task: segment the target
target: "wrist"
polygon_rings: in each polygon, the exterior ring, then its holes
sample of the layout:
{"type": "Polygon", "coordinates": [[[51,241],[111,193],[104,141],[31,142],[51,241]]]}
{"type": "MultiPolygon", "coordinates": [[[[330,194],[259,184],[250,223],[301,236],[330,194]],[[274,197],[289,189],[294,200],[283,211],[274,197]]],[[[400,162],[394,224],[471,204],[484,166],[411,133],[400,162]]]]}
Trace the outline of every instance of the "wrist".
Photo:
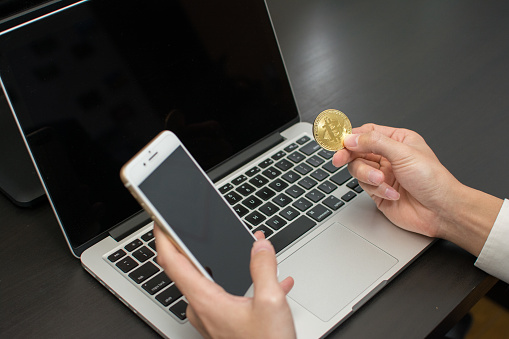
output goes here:
{"type": "Polygon", "coordinates": [[[463,248],[476,256],[480,253],[502,206],[503,200],[459,183],[449,191],[447,202],[444,205],[445,207],[441,214],[443,222],[438,233],[438,237],[452,242],[463,248]]]}

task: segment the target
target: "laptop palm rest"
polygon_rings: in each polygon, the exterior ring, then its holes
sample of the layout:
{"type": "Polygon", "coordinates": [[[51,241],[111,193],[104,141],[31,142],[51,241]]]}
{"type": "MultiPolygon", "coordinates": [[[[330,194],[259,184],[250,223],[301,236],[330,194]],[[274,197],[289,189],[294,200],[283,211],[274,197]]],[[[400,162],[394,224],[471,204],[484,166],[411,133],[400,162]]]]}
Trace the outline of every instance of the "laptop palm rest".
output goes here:
{"type": "Polygon", "coordinates": [[[323,321],[328,321],[359,295],[398,262],[398,260],[339,223],[334,223],[302,247],[279,264],[280,278],[291,276],[296,280],[294,287],[288,296],[323,321]]]}

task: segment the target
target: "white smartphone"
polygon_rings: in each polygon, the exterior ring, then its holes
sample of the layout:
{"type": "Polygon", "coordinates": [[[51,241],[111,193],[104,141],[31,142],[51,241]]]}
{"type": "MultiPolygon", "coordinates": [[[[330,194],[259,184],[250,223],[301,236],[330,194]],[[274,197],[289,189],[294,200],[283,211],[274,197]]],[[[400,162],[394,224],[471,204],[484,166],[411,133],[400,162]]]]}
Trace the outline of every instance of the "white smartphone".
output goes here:
{"type": "Polygon", "coordinates": [[[121,178],[124,184],[152,218],[170,238],[176,246],[195,266],[201,273],[221,286],[228,292],[235,295],[246,295],[252,283],[249,269],[251,248],[255,237],[214,186],[212,182],[176,136],[171,131],[162,132],[121,168],[121,178]]]}

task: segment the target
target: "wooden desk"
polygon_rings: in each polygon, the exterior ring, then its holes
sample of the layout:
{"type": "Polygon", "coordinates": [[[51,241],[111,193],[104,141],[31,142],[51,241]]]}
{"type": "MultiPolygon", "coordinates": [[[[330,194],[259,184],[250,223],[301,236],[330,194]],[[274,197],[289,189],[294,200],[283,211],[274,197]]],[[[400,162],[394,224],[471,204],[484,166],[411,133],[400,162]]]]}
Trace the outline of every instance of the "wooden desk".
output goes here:
{"type": "MultiPolygon", "coordinates": [[[[414,129],[424,136],[444,164],[461,182],[504,198],[509,190],[506,174],[509,162],[505,145],[509,143],[509,94],[509,19],[509,2],[495,1],[451,0],[383,1],[267,0],[303,119],[310,122],[324,108],[338,108],[347,113],[355,126],[371,122],[414,129]]],[[[32,209],[19,209],[2,196],[0,202],[0,338],[127,337],[158,338],[157,334],[81,268],[79,262],[71,256],[48,203],[32,209]]],[[[331,334],[330,338],[405,338],[436,337],[446,332],[496,281],[473,266],[475,258],[452,244],[439,240],[370,301],[331,334]]]]}

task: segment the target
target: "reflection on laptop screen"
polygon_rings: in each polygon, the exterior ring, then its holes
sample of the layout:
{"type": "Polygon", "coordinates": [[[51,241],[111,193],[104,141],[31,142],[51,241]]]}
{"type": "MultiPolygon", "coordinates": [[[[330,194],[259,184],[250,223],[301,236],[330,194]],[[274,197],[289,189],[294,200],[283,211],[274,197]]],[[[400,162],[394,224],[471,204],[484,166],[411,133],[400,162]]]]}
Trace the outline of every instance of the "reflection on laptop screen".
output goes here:
{"type": "Polygon", "coordinates": [[[119,180],[119,168],[162,129],[169,129],[175,132],[205,170],[209,170],[264,137],[296,121],[298,115],[273,32],[266,29],[267,19],[264,1],[198,1],[169,1],[95,0],[81,3],[62,11],[0,35],[0,76],[56,210],[73,247],[78,247],[137,212],[140,208],[119,180]]]}

